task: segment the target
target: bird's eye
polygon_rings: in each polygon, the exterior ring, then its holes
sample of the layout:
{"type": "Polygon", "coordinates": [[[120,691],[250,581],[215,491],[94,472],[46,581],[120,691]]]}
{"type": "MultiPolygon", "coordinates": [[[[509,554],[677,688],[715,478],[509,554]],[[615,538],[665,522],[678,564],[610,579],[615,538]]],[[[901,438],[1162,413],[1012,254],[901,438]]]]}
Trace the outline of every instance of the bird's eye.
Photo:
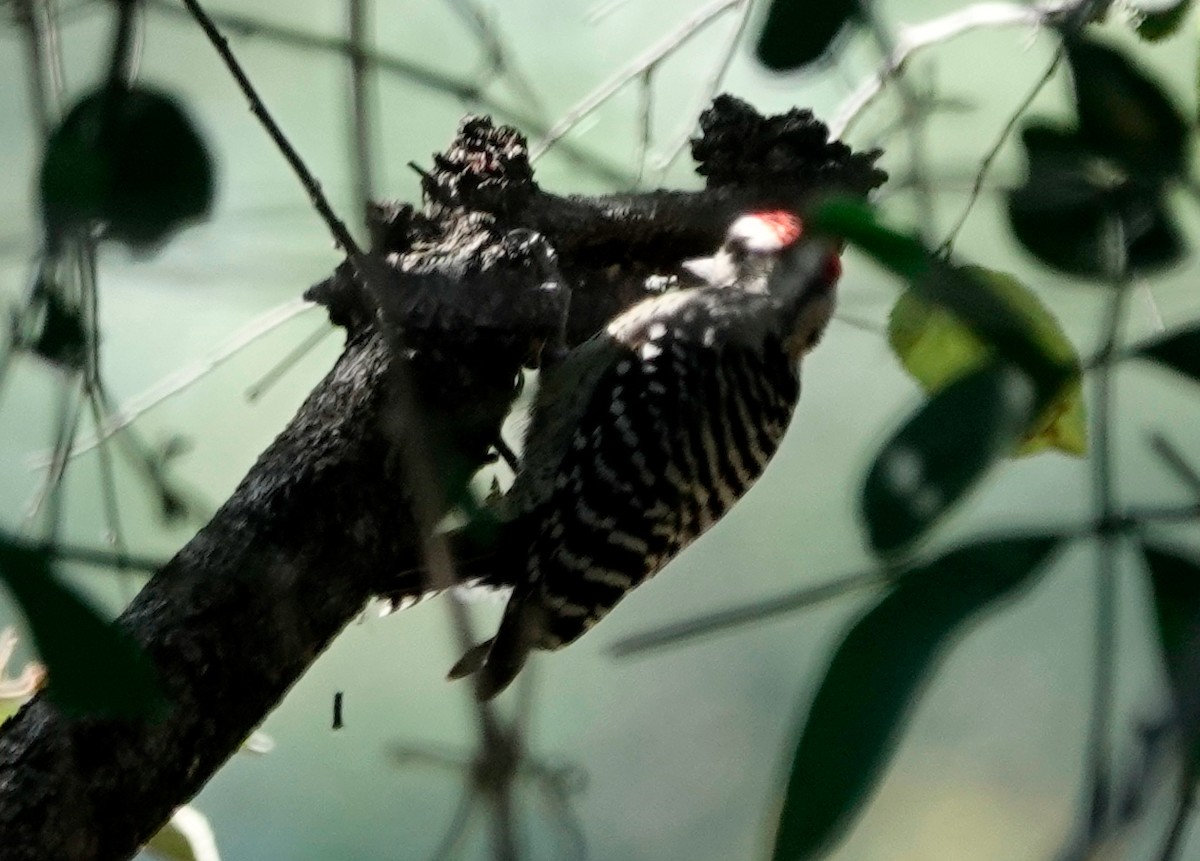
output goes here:
{"type": "Polygon", "coordinates": [[[745,260],[749,253],[747,248],[743,242],[733,242],[730,246],[729,251],[731,258],[735,263],[739,263],[745,260]]]}

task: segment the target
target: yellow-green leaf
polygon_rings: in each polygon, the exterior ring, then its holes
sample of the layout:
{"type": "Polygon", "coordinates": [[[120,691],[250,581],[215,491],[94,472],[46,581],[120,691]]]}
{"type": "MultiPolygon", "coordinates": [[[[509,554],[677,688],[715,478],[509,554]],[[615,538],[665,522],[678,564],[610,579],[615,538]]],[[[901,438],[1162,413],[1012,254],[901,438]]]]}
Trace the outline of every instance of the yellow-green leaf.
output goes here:
{"type": "MultiPolygon", "coordinates": [[[[991,350],[951,313],[920,298],[913,289],[908,289],[901,296],[892,310],[888,330],[891,347],[907,371],[931,394],[979,368],[991,356],[991,350]]],[[[979,267],[966,267],[978,289],[988,289],[1023,319],[1046,354],[1078,369],[1078,355],[1056,320],[1031,290],[1012,276],[979,267]]],[[[1087,446],[1086,416],[1080,380],[1078,374],[1044,412],[1016,451],[1018,457],[1053,448],[1075,456],[1085,455],[1087,446]]]]}

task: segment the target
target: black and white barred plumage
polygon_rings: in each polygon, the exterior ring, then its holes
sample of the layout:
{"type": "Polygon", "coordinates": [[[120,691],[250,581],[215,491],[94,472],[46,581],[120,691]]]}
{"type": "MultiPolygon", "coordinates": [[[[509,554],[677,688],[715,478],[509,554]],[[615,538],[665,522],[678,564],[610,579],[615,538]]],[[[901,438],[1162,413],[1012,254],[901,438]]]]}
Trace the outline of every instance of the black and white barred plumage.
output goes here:
{"type": "Polygon", "coordinates": [[[646,300],[623,313],[544,376],[527,433],[522,468],[506,498],[498,561],[520,572],[496,637],[467,654],[451,673],[454,677],[481,670],[480,694],[488,698],[503,689],[518,672],[531,649],[556,649],[578,638],[633,589],[719,520],[759,477],[785,433],[800,393],[799,360],[818,340],[832,312],[838,268],[835,250],[817,241],[801,240],[800,221],[787,213],[766,213],[739,218],[719,254],[688,266],[710,283],[646,300]]]}

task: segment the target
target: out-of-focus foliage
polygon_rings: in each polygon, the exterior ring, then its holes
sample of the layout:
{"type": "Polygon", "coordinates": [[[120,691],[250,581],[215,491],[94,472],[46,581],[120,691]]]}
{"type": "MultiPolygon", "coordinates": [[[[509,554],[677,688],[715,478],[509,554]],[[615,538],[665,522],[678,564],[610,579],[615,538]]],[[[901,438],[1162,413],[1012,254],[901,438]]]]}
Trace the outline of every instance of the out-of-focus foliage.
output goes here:
{"type": "Polygon", "coordinates": [[[47,694],[64,712],[132,717],[154,715],[164,704],[153,664],[124,631],[101,619],[93,608],[55,575],[48,552],[23,545],[8,537],[0,536],[0,579],[20,607],[48,677],[47,694]]]}
{"type": "Polygon", "coordinates": [[[781,72],[791,71],[813,63],[827,55],[838,36],[860,12],[859,0],[773,0],[767,14],[756,48],[757,57],[767,68],[781,72]]]}
{"type": "Polygon", "coordinates": [[[924,682],[935,667],[940,654],[962,627],[1029,584],[1059,541],[1053,536],[1026,536],[994,539],[957,548],[929,563],[902,573],[891,591],[850,628],[839,644],[805,719],[793,757],[773,854],[776,861],[799,861],[817,856],[839,837],[876,782],[924,682]]]}
{"type": "Polygon", "coordinates": [[[41,170],[40,190],[45,228],[51,249],[59,246],[67,235],[101,226],[106,236],[143,251],[158,246],[183,225],[208,213],[214,196],[214,167],[204,142],[181,106],[169,95],[149,88],[105,85],[80,98],[48,140],[41,170]]]}
{"type": "MultiPolygon", "coordinates": [[[[899,297],[890,314],[888,331],[889,343],[907,371],[930,393],[935,393],[988,360],[992,351],[952,314],[928,303],[909,288],[899,297]]],[[[1081,382],[1077,375],[1051,403],[1026,434],[1015,453],[1019,455],[1035,454],[1051,447],[1073,455],[1084,455],[1087,447],[1087,429],[1081,382]]],[[[971,266],[971,273],[979,289],[989,290],[1025,318],[1047,354],[1078,368],[1078,355],[1053,315],[1031,290],[1011,275],[971,266]]]]}

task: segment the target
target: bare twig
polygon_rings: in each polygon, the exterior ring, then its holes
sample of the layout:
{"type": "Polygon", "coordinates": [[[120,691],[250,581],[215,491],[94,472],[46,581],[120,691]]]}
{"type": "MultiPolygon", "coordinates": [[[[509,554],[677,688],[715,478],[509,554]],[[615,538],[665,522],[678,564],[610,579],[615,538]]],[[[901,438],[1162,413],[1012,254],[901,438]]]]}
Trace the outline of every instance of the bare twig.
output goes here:
{"type": "Polygon", "coordinates": [[[370,67],[364,53],[369,42],[368,3],[364,0],[347,0],[348,24],[348,42],[350,50],[351,84],[351,123],[354,158],[352,168],[355,178],[355,187],[360,217],[367,223],[369,207],[374,196],[371,99],[370,94],[370,67]]]}
{"type": "Polygon", "coordinates": [[[362,256],[362,252],[344,224],[333,210],[316,179],[268,111],[242,68],[233,55],[227,40],[220,32],[214,23],[195,0],[182,0],[185,6],[194,18],[218,53],[249,103],[250,109],[262,125],[301,183],[315,211],[319,214],[339,246],[352,258],[362,256]]]}
{"type": "MultiPolygon", "coordinates": [[[[624,638],[610,647],[613,656],[624,657],[681,644],[687,641],[818,605],[850,593],[885,586],[903,579],[905,572],[891,573],[877,570],[844,575],[820,584],[777,596],[719,610],[624,638]]],[[[1200,522],[1200,502],[1189,505],[1139,506],[1112,513],[1106,518],[1093,518],[1081,523],[1064,525],[1050,530],[1065,540],[1099,536],[1105,532],[1114,534],[1139,531],[1148,523],[1170,524],[1200,522]]]]}
{"type": "Polygon", "coordinates": [[[252,385],[246,389],[244,395],[247,401],[254,402],[276,383],[300,360],[332,333],[334,330],[326,321],[321,324],[273,365],[252,385]]]}
{"type": "Polygon", "coordinates": [[[656,66],[650,66],[641,75],[639,90],[639,134],[634,161],[637,166],[637,173],[633,186],[634,190],[640,186],[643,180],[646,167],[646,163],[653,136],[653,77],[656,66]]]}
{"type": "MultiPolygon", "coordinates": [[[[365,63],[380,72],[395,75],[423,87],[455,98],[464,103],[473,103],[504,119],[533,132],[546,128],[545,124],[535,115],[508,105],[490,96],[475,83],[445,75],[416,63],[376,51],[362,51],[365,63]]],[[[251,17],[227,12],[214,12],[209,17],[215,24],[241,36],[267,39],[293,47],[349,55],[351,50],[347,39],[313,34],[300,29],[261,21],[251,17]]],[[[628,172],[580,148],[564,143],[560,150],[576,164],[615,186],[628,185],[628,172]]],[[[171,0],[145,0],[148,6],[158,12],[170,15],[185,16],[190,14],[171,0]]]]}
{"type": "Polygon", "coordinates": [[[689,18],[675,30],[625,66],[577,103],[543,135],[539,143],[532,147],[529,155],[532,162],[537,160],[588,116],[629,83],[637,79],[686,42],[696,33],[729,10],[745,2],[745,0],[712,0],[689,18]]]}
{"type": "Polygon", "coordinates": [[[0,540],[10,546],[16,546],[28,552],[43,554],[57,561],[110,569],[121,569],[129,571],[137,571],[152,574],[163,566],[164,560],[124,553],[120,553],[68,544],[58,541],[47,541],[31,542],[0,531],[0,540]]]}
{"type": "Polygon", "coordinates": [[[1174,861],[1184,842],[1183,839],[1187,825],[1194,811],[1196,795],[1196,776],[1191,768],[1185,766],[1180,776],[1179,787],[1169,829],[1157,857],[1158,861],[1174,861]]]}
{"type": "MultiPolygon", "coordinates": [[[[696,107],[685,116],[691,117],[698,115],[703,106],[709,103],[717,93],[736,55],[748,22],[752,5],[748,0],[737,5],[738,11],[738,19],[719,55],[720,59],[712,68],[711,72],[697,94],[696,107]]],[[[665,175],[678,158],[685,150],[694,130],[694,123],[689,122],[666,148],[655,166],[661,175],[665,175]]]]}
{"type": "MultiPolygon", "coordinates": [[[[925,133],[929,111],[926,106],[928,99],[926,95],[918,92],[905,75],[901,68],[897,66],[892,76],[900,93],[903,107],[904,127],[909,137],[909,172],[917,203],[919,231],[923,232],[935,223],[933,191],[929,178],[929,169],[926,158],[925,133]]],[[[863,18],[882,54],[886,57],[894,56],[895,50],[892,36],[868,3],[861,7],[863,18]]]]}
{"type": "Polygon", "coordinates": [[[485,53],[485,68],[479,77],[485,81],[494,76],[503,77],[512,85],[519,100],[530,107],[534,115],[541,115],[543,111],[539,94],[531,83],[516,66],[500,37],[495,23],[474,0],[448,0],[449,5],[472,31],[485,53]]]}
{"type": "Polygon", "coordinates": [[[1109,304],[1095,380],[1094,410],[1093,493],[1098,523],[1097,544],[1095,645],[1092,710],[1087,748],[1088,809],[1084,820],[1089,839],[1102,833],[1106,823],[1110,798],[1111,727],[1115,684],[1118,531],[1112,526],[1118,510],[1113,491],[1114,456],[1110,436],[1111,424],[1114,418],[1112,374],[1114,358],[1117,354],[1128,296],[1127,251],[1125,236],[1120,221],[1113,219],[1110,226],[1112,296],[1109,304]]]}
{"type": "Polygon", "coordinates": [[[752,622],[756,622],[816,605],[847,594],[886,585],[887,579],[876,570],[841,576],[819,585],[804,588],[784,595],[717,611],[678,623],[664,626],[619,640],[609,649],[615,657],[625,657],[662,648],[752,622]]]}
{"type": "Polygon", "coordinates": [[[1151,447],[1154,451],[1191,492],[1200,500],[1200,471],[1191,465],[1174,444],[1170,442],[1162,432],[1156,432],[1151,435],[1150,441],[1151,447]]]}
{"type": "MultiPolygon", "coordinates": [[[[243,326],[208,354],[180,369],[173,372],[141,393],[127,400],[114,410],[107,413],[104,421],[93,434],[78,441],[67,456],[72,459],[89,452],[117,433],[130,425],[144,414],[165,401],[188,388],[269,332],[298,316],[318,306],[301,299],[293,299],[268,311],[243,326]]],[[[33,468],[43,468],[50,462],[52,455],[49,451],[33,454],[28,460],[33,468]]]]}
{"type": "Polygon", "coordinates": [[[941,252],[948,255],[952,252],[954,242],[967,220],[983,189],[987,177],[996,159],[1021,119],[1045,86],[1054,76],[1064,57],[1064,52],[1061,47],[1056,52],[1051,62],[1010,117],[993,146],[984,157],[981,162],[966,203],[957,221],[941,244],[941,252]]]}
{"type": "Polygon", "coordinates": [[[919,52],[975,30],[1008,27],[1038,28],[1077,4],[1058,0],[1028,5],[1003,2],[980,2],[921,24],[903,26],[897,32],[878,69],[862,82],[841,105],[830,124],[830,135],[835,139],[844,137],[866,109],[882,92],[887,82],[898,75],[910,59],[919,52]]]}

